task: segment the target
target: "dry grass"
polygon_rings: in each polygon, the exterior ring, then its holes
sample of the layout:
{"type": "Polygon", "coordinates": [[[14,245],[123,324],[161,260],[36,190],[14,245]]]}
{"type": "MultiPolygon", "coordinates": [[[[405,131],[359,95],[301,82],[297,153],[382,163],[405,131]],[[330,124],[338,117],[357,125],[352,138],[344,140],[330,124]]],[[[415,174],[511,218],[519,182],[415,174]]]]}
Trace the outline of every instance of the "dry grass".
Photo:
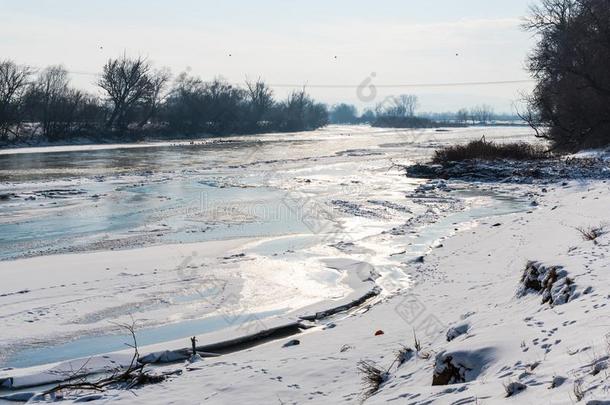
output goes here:
{"type": "Polygon", "coordinates": [[[526,385],[519,382],[509,381],[507,383],[503,383],[504,390],[505,392],[505,396],[506,398],[511,397],[525,390],[527,387],[526,385]]]}
{"type": "Polygon", "coordinates": [[[414,350],[409,347],[402,345],[395,353],[395,359],[393,363],[391,364],[397,364],[398,368],[399,367],[410,359],[412,358],[414,350]]]}
{"type": "Polygon", "coordinates": [[[415,350],[417,353],[421,352],[422,347],[421,346],[421,341],[418,340],[415,330],[413,329],[414,342],[414,346],[415,350]]]}
{"type": "Polygon", "coordinates": [[[595,241],[607,232],[603,226],[598,226],[596,227],[592,227],[584,228],[582,227],[576,228],[578,232],[580,232],[581,235],[584,241],[595,241]]]}
{"type": "Polygon", "coordinates": [[[362,376],[362,381],[363,389],[362,394],[363,400],[365,400],[376,394],[382,384],[386,381],[388,373],[380,368],[376,363],[369,361],[363,361],[358,362],[358,371],[362,376]]]}
{"type": "Polygon", "coordinates": [[[583,388],[583,384],[582,380],[575,380],[574,382],[573,389],[573,393],[575,398],[577,402],[579,402],[583,400],[585,396],[585,392],[583,388]]]}
{"type": "Polygon", "coordinates": [[[517,160],[536,160],[549,158],[550,154],[544,146],[525,143],[512,143],[500,144],[483,139],[472,141],[464,145],[455,145],[446,147],[435,151],[432,161],[435,163],[440,163],[453,162],[478,159],[481,160],[498,160],[502,159],[517,160]]]}

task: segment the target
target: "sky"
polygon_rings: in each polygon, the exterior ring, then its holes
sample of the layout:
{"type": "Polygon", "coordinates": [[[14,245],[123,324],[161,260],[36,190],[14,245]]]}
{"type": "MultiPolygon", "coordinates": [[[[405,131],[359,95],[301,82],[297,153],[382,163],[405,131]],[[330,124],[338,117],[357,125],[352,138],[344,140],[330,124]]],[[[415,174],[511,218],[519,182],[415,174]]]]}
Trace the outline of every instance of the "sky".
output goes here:
{"type": "Polygon", "coordinates": [[[420,111],[451,111],[480,104],[489,104],[499,112],[511,112],[523,93],[532,90],[532,82],[487,85],[423,86],[419,85],[529,80],[524,64],[535,39],[519,27],[533,0],[376,0],[310,0],[306,1],[286,0],[165,0],[0,0],[0,59],[9,59],[38,68],[53,64],[63,64],[72,74],[72,84],[95,92],[96,75],[108,59],[124,54],[147,57],[157,67],[169,67],[175,76],[184,70],[208,80],[220,76],[233,83],[242,83],[247,79],[261,78],[273,85],[277,97],[284,97],[296,86],[305,86],[317,100],[330,104],[349,102],[363,109],[384,101],[389,95],[414,94],[420,98],[420,111]]]}

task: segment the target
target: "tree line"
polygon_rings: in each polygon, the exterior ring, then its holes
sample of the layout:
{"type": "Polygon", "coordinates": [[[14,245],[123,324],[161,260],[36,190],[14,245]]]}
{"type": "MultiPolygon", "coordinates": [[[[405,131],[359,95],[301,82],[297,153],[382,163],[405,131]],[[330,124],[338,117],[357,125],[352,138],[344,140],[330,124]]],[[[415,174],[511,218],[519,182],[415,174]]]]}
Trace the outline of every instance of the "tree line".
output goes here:
{"type": "Polygon", "coordinates": [[[431,113],[417,113],[419,102],[417,95],[400,95],[388,97],[376,105],[374,109],[366,109],[360,116],[356,107],[345,103],[338,104],[332,107],[329,112],[329,122],[335,124],[360,124],[365,123],[381,127],[412,127],[419,128],[423,127],[448,126],[487,125],[496,121],[515,121],[521,119],[517,116],[506,114],[496,114],[492,106],[480,105],[470,108],[463,108],[455,112],[431,113]]]}
{"type": "Polygon", "coordinates": [[[155,69],[148,59],[123,57],[107,60],[96,84],[100,91],[101,97],[73,87],[70,82],[69,72],[63,66],[50,66],[38,72],[28,66],[18,64],[10,60],[0,60],[0,142],[5,143],[33,138],[54,141],[62,141],[84,136],[99,138],[136,139],[144,135],[224,135],[237,133],[246,134],[280,131],[284,132],[312,130],[328,124],[328,111],[325,105],[317,102],[303,89],[291,92],[285,100],[277,100],[270,86],[260,79],[246,82],[244,86],[235,86],[219,78],[209,81],[183,72],[173,79],[168,69],[155,69]]]}

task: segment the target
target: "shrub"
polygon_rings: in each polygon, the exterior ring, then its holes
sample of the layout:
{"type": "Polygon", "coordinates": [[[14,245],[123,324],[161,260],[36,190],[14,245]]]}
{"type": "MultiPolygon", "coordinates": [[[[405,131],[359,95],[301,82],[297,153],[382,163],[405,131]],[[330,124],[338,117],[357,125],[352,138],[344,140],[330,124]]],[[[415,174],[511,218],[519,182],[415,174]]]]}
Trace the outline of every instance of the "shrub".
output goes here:
{"type": "Polygon", "coordinates": [[[525,390],[528,387],[524,384],[519,382],[511,382],[504,384],[505,396],[506,398],[511,397],[525,390]]]}
{"type": "Polygon", "coordinates": [[[376,120],[372,123],[374,127],[391,128],[406,128],[410,129],[417,128],[434,128],[442,126],[434,121],[427,118],[411,116],[407,117],[393,116],[378,116],[376,120]]]}
{"type": "Polygon", "coordinates": [[[375,363],[368,361],[360,361],[358,364],[358,371],[362,376],[363,391],[362,393],[363,399],[367,399],[376,394],[380,387],[388,378],[388,372],[383,370],[375,363]]]}
{"type": "Polygon", "coordinates": [[[486,160],[508,159],[513,160],[535,160],[548,158],[550,154],[544,146],[540,145],[524,143],[514,143],[498,144],[484,139],[472,141],[464,145],[455,145],[446,147],[435,151],[433,158],[433,163],[440,163],[453,162],[477,159],[486,160]]]}
{"type": "Polygon", "coordinates": [[[580,228],[576,228],[580,233],[584,241],[596,241],[599,237],[603,236],[606,232],[603,226],[598,226],[600,227],[580,228]]]}
{"type": "Polygon", "coordinates": [[[575,380],[573,386],[573,393],[577,403],[583,400],[585,396],[585,391],[583,388],[583,381],[581,380],[575,380]]]}

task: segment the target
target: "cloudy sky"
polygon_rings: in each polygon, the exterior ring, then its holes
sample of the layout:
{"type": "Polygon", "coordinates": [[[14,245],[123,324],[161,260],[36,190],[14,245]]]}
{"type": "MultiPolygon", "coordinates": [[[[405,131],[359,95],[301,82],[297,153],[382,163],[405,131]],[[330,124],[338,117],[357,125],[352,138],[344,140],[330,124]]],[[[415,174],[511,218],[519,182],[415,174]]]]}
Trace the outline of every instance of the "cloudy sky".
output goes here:
{"type": "Polygon", "coordinates": [[[420,97],[421,111],[443,111],[483,103],[493,105],[497,111],[509,111],[521,92],[531,88],[532,83],[427,87],[406,85],[465,83],[528,80],[529,76],[524,69],[526,55],[533,43],[531,36],[520,29],[521,20],[533,0],[492,1],[488,0],[331,0],[228,0],[222,1],[200,0],[0,0],[0,56],[37,67],[62,63],[73,73],[73,83],[95,92],[95,75],[107,59],[123,54],[147,56],[157,67],[168,66],[174,74],[187,70],[208,79],[219,75],[237,84],[247,78],[261,77],[275,86],[277,95],[284,96],[292,86],[307,84],[310,92],[318,99],[331,104],[344,101],[363,107],[374,104],[390,94],[413,93],[420,97]],[[378,85],[376,98],[358,96],[357,86],[361,83],[378,85]]]}

